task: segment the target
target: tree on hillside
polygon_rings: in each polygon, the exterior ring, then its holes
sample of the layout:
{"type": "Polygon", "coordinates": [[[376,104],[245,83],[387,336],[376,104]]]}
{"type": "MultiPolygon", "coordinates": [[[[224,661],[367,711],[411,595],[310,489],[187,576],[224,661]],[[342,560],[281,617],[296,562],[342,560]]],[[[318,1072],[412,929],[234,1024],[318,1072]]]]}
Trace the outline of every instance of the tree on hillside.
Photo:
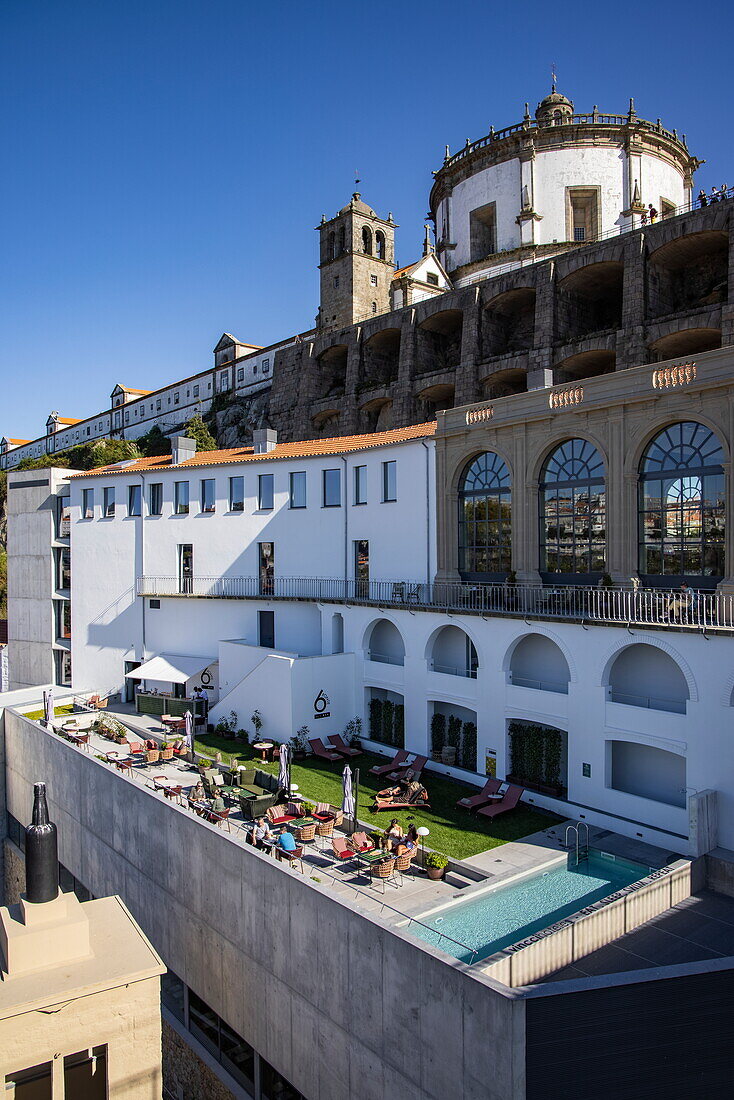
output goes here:
{"type": "Polygon", "coordinates": [[[197,445],[197,451],[210,451],[218,449],[216,440],[209,430],[199,414],[195,414],[187,423],[184,430],[184,435],[188,438],[195,440],[197,445]]]}
{"type": "Polygon", "coordinates": [[[146,457],[159,457],[171,454],[171,442],[169,437],[164,434],[158,425],[154,425],[149,431],[142,436],[138,438],[136,442],[141,454],[146,457]]]}
{"type": "Polygon", "coordinates": [[[44,455],[36,459],[28,458],[22,460],[16,468],[20,470],[54,467],[65,469],[88,470],[140,457],[140,452],[134,441],[111,439],[103,439],[78,445],[63,451],[44,455]]]}

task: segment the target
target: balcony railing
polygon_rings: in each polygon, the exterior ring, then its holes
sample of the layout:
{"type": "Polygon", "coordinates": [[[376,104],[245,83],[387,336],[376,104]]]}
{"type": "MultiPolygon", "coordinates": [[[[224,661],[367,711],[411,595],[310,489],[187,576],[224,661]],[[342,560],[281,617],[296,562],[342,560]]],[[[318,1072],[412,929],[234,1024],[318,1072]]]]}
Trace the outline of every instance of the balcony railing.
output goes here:
{"type": "Polygon", "coordinates": [[[137,595],[143,597],[183,597],[188,598],[301,600],[476,613],[487,615],[613,623],[641,626],[678,626],[704,630],[734,631],[734,595],[695,592],[688,600],[677,590],[617,588],[611,589],[577,586],[429,583],[406,581],[360,581],[331,578],[268,578],[266,585],[256,577],[231,576],[186,578],[147,576],[137,580],[137,595]]]}

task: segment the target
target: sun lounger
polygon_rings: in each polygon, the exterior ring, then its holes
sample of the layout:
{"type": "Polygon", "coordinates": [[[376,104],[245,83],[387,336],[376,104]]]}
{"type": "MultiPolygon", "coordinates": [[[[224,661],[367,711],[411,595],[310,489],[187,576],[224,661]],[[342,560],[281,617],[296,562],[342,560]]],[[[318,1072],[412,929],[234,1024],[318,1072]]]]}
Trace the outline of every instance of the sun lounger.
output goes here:
{"type": "Polygon", "coordinates": [[[328,739],[335,751],[336,751],[346,758],[352,758],[362,755],[361,750],[354,749],[348,746],[344,741],[341,735],[330,735],[328,739]]]}
{"type": "Polygon", "coordinates": [[[337,762],[343,759],[337,752],[327,750],[320,739],[309,739],[309,744],[314,755],[330,762],[337,762]]]}
{"type": "Polygon", "coordinates": [[[502,785],[502,781],[495,778],[489,778],[481,791],[475,795],[462,798],[456,803],[456,807],[460,809],[465,809],[470,812],[484,806],[489,804],[492,800],[492,796],[497,795],[502,785]]]}
{"type": "Polygon", "coordinates": [[[406,761],[391,772],[387,773],[387,777],[399,780],[406,779],[419,780],[423,769],[427,763],[427,757],[416,755],[412,761],[406,761]]]}
{"type": "Polygon", "coordinates": [[[524,792],[524,788],[510,784],[502,800],[492,805],[485,806],[477,811],[477,815],[490,818],[494,818],[515,808],[524,792]]]}
{"type": "Polygon", "coordinates": [[[392,761],[388,764],[380,766],[374,766],[369,770],[369,774],[380,776],[387,775],[402,765],[407,766],[404,762],[407,761],[408,753],[406,750],[399,750],[392,761]]]}

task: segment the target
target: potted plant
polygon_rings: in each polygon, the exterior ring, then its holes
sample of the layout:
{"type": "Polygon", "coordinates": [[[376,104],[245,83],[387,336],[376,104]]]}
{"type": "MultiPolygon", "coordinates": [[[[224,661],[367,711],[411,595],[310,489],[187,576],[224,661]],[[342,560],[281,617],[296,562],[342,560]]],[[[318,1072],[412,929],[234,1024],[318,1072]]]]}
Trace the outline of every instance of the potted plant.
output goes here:
{"type": "Polygon", "coordinates": [[[447,857],[440,853],[436,852],[430,852],[425,856],[424,863],[428,877],[433,880],[438,880],[442,879],[449,861],[447,857]]]}
{"type": "Polygon", "coordinates": [[[293,759],[299,760],[305,758],[308,741],[308,736],[310,731],[308,726],[304,725],[299,728],[290,740],[290,744],[293,752],[293,759]]]}

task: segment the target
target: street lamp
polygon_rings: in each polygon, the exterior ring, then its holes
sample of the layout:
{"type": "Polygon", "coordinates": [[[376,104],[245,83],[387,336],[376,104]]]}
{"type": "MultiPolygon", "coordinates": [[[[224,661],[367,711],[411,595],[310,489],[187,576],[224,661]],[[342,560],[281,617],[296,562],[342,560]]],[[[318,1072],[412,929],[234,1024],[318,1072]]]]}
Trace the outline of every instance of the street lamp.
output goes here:
{"type": "Polygon", "coordinates": [[[430,834],[430,831],[427,827],[423,826],[415,830],[420,838],[421,848],[421,863],[424,867],[424,847],[423,849],[424,838],[430,834]]]}

